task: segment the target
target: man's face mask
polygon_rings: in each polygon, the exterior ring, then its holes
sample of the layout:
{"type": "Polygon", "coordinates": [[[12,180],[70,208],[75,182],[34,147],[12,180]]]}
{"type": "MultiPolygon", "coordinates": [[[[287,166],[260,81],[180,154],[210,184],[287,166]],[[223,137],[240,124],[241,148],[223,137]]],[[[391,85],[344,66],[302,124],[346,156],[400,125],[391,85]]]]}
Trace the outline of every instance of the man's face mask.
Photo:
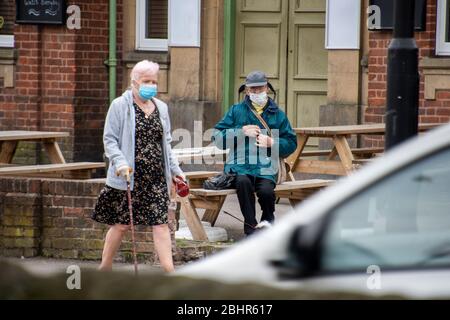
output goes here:
{"type": "Polygon", "coordinates": [[[268,96],[267,97],[267,92],[263,91],[264,92],[256,93],[249,93],[250,100],[260,106],[264,106],[267,102],[268,96]]]}
{"type": "Polygon", "coordinates": [[[144,100],[148,100],[156,96],[157,94],[157,85],[155,84],[141,84],[139,87],[139,94],[140,98],[144,100]]]}

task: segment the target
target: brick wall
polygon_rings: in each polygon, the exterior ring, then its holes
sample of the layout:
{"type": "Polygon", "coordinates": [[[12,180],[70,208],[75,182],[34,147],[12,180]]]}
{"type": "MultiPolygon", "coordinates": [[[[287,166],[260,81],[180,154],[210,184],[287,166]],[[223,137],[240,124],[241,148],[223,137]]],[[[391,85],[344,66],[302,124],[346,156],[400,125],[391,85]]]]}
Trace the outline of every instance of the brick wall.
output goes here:
{"type": "MultiPolygon", "coordinates": [[[[105,236],[108,226],[97,223],[89,218],[98,195],[105,183],[67,180],[12,178],[2,178],[0,180],[0,256],[28,257],[39,256],[59,258],[98,260],[101,256],[105,236]]],[[[156,258],[154,252],[151,228],[144,226],[137,226],[136,238],[139,261],[154,262],[156,258]]],[[[121,261],[131,261],[131,250],[130,235],[126,236],[116,260],[121,261]]],[[[172,239],[174,239],[174,214],[170,214],[172,233],[172,239]]],[[[173,248],[175,254],[175,240],[173,248]]]]}
{"type": "MultiPolygon", "coordinates": [[[[369,32],[369,58],[368,77],[369,81],[368,88],[368,106],[364,114],[364,122],[369,123],[377,123],[384,122],[384,118],[386,103],[386,92],[387,50],[392,34],[391,32],[376,32],[369,32]]],[[[424,100],[424,78],[421,67],[420,69],[419,118],[419,122],[423,123],[438,122],[450,122],[450,90],[442,90],[437,93],[436,100],[424,100]]],[[[436,0],[429,0],[427,4],[426,31],[415,32],[415,37],[419,51],[419,60],[425,57],[434,57],[434,53],[436,32],[436,0]]],[[[366,137],[366,144],[383,147],[384,143],[381,137],[366,137]]]]}
{"type": "Polygon", "coordinates": [[[19,256],[30,257],[39,255],[40,247],[40,239],[42,232],[41,216],[42,198],[40,191],[40,181],[33,182],[16,180],[9,180],[1,182],[0,189],[0,201],[1,205],[0,218],[0,254],[6,256],[19,256]]]}
{"type": "MultiPolygon", "coordinates": [[[[75,92],[76,101],[74,105],[75,135],[74,160],[79,161],[102,161],[103,147],[102,138],[104,121],[109,105],[109,76],[108,68],[103,62],[108,59],[109,18],[108,13],[108,1],[84,1],[81,7],[82,15],[82,21],[81,30],[76,31],[75,54],[76,60],[74,65],[76,69],[75,76],[76,87],[75,92]]],[[[122,41],[122,1],[117,1],[117,59],[121,61],[122,41]]],[[[117,80],[121,79],[121,68],[119,62],[117,80]]],[[[122,83],[119,81],[115,84],[120,88],[122,83]]]]}
{"type": "MultiPolygon", "coordinates": [[[[85,0],[81,1],[71,0],[68,5],[75,4],[79,6],[81,11],[81,30],[68,30],[66,26],[38,25],[15,25],[14,30],[17,54],[17,62],[14,88],[0,88],[0,130],[32,130],[69,131],[71,136],[61,141],[61,148],[66,159],[78,161],[84,160],[101,161],[103,151],[102,136],[104,120],[109,103],[108,88],[108,67],[103,63],[108,57],[108,1],[85,0]]],[[[33,143],[20,144],[14,162],[19,163],[33,163],[38,159],[42,162],[47,162],[41,149],[33,143]]],[[[118,0],[118,27],[122,28],[122,1],[118,0]]],[[[121,33],[118,29],[118,51],[121,51],[121,33]]],[[[119,63],[118,70],[120,76],[122,71],[119,63]]],[[[2,2],[1,8],[8,6],[2,2]]],[[[120,81],[116,86],[121,86],[120,81]]]]}

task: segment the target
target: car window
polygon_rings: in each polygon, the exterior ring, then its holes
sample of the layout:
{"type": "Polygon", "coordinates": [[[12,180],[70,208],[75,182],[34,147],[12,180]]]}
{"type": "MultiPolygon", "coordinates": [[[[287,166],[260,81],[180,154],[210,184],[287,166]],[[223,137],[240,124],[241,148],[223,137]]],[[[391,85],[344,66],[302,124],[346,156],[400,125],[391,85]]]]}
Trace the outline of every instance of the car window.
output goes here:
{"type": "Polygon", "coordinates": [[[330,221],[322,243],[321,269],[326,272],[366,270],[369,265],[376,265],[384,269],[422,268],[450,266],[450,149],[446,149],[421,160],[381,180],[371,187],[359,193],[332,212],[330,221]]]}

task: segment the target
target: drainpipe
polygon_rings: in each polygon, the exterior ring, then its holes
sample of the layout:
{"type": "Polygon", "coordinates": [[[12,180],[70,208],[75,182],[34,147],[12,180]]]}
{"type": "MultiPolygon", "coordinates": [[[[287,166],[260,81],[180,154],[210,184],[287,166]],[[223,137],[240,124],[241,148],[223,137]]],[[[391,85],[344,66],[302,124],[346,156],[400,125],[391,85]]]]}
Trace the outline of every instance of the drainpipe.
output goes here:
{"type": "MultiPolygon", "coordinates": [[[[109,0],[109,54],[108,59],[104,62],[109,68],[109,105],[116,97],[116,68],[117,64],[116,51],[116,16],[116,0],[109,0]]],[[[105,163],[105,169],[108,170],[109,166],[109,160],[103,152],[103,160],[105,163]]]]}
{"type": "Polygon", "coordinates": [[[116,97],[116,68],[117,64],[116,51],[116,8],[116,0],[109,0],[109,55],[108,59],[106,63],[109,67],[109,99],[110,105],[116,97]]]}
{"type": "Polygon", "coordinates": [[[223,96],[222,113],[225,114],[230,106],[234,101],[234,80],[235,58],[235,0],[224,0],[224,47],[223,70],[223,96]]]}

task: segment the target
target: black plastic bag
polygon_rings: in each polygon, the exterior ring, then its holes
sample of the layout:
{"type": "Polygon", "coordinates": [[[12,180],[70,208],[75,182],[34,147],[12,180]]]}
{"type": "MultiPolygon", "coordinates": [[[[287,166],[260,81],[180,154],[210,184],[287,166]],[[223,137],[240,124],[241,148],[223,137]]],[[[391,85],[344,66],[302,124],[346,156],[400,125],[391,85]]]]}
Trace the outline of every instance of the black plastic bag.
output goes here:
{"type": "Polygon", "coordinates": [[[213,190],[234,189],[236,188],[236,173],[231,172],[233,173],[222,173],[213,177],[211,177],[204,181],[203,186],[204,189],[213,190]]]}

